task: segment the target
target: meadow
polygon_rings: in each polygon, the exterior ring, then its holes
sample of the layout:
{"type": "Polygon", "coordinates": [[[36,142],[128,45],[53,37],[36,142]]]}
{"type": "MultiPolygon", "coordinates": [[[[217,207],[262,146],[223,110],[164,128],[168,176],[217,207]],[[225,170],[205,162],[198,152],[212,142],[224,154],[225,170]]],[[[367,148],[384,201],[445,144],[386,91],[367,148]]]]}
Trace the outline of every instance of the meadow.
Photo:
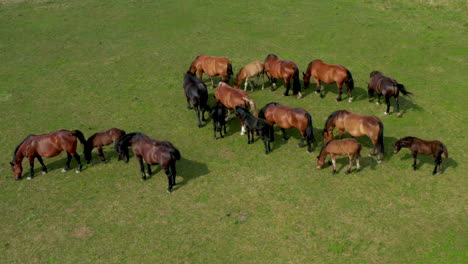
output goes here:
{"type": "MultiPolygon", "coordinates": [[[[468,3],[459,0],[403,1],[370,0],[308,1],[131,1],[0,0],[0,263],[467,263],[467,181],[466,172],[468,119],[463,107],[466,103],[468,3]],[[306,108],[312,115],[317,143],[312,154],[297,146],[301,135],[291,129],[289,142],[281,141],[278,127],[272,153],[265,155],[261,139],[249,146],[240,132],[239,121],[234,119],[228,124],[228,135],[223,139],[214,140],[211,122],[198,129],[195,111],[187,109],[182,85],[183,77],[193,59],[201,53],[231,58],[235,74],[244,65],[272,53],[296,63],[302,72],[313,59],[346,66],[352,72],[355,83],[354,103],[336,102],[336,85],[327,85],[324,99],[314,93],[315,85],[303,91],[304,98],[283,97],[284,85],[280,82],[276,91],[257,88],[248,94],[261,106],[271,102],[306,108]],[[183,156],[177,163],[177,186],[172,194],[166,193],[167,179],[163,172],[155,168],[153,176],[145,182],[140,181],[139,166],[134,157],[128,164],[119,161],[111,146],[104,149],[111,162],[101,163],[97,157],[78,174],[60,172],[65,163],[66,154],[44,160],[50,172],[43,176],[36,160],[36,178],[14,182],[9,163],[15,148],[28,134],[41,134],[63,129],[79,129],[87,136],[113,127],[142,132],[154,138],[172,141],[183,156]],[[332,175],[330,166],[317,171],[316,162],[322,139],[320,132],[328,115],[339,109],[381,117],[385,126],[385,159],[380,165],[368,155],[372,145],[367,137],[357,139],[364,145],[361,172],[344,175],[347,158],[338,159],[338,174],[332,175]],[[367,85],[370,71],[379,70],[403,83],[413,96],[399,98],[404,117],[384,116],[385,106],[367,102],[367,85]],[[393,155],[392,144],[396,139],[409,135],[442,141],[448,147],[449,159],[443,159],[443,174],[432,176],[433,157],[418,156],[418,171],[411,170],[412,157],[408,149],[393,155]]],[[[25,160],[23,176],[30,172],[25,160]]],[[[215,103],[210,89],[210,106],[215,103]]]]}

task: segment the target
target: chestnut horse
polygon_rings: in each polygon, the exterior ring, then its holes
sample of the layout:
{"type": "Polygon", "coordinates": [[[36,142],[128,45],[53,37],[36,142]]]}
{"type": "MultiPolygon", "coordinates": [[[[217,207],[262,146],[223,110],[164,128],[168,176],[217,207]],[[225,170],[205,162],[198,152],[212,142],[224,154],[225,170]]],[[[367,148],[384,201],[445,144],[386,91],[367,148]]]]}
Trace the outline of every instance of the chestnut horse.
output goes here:
{"type": "Polygon", "coordinates": [[[323,132],[323,139],[325,143],[333,139],[333,131],[336,126],[341,140],[345,131],[354,137],[360,137],[366,135],[370,138],[374,146],[374,149],[370,155],[378,155],[378,163],[382,162],[384,151],[384,146],[383,137],[384,127],[382,121],[377,117],[373,115],[365,115],[355,114],[345,110],[340,110],[332,113],[325,122],[325,126],[323,132]]]}
{"type": "MultiPolygon", "coordinates": [[[[247,109],[253,110],[255,116],[258,116],[258,112],[257,107],[255,103],[248,95],[245,91],[238,89],[234,88],[223,82],[220,82],[217,87],[214,94],[217,101],[224,105],[228,110],[228,117],[230,114],[230,110],[234,110],[236,106],[241,106],[247,109]]],[[[242,121],[242,126],[241,135],[245,135],[245,126],[242,121]]]]}
{"type": "Polygon", "coordinates": [[[415,137],[408,136],[399,139],[395,142],[394,147],[394,153],[398,153],[401,148],[409,148],[411,151],[414,159],[413,166],[414,171],[417,169],[416,164],[416,159],[418,154],[428,155],[432,154],[435,159],[435,167],[432,174],[441,174],[442,152],[445,156],[445,158],[448,158],[448,151],[445,145],[441,142],[437,140],[432,141],[428,141],[420,139],[415,137]]]}
{"type": "Polygon", "coordinates": [[[374,95],[374,91],[376,94],[377,92],[378,100],[377,104],[380,104],[380,99],[383,94],[387,105],[387,110],[383,113],[387,116],[390,112],[390,98],[393,96],[395,99],[397,110],[397,116],[401,118],[401,114],[399,108],[399,92],[401,92],[405,95],[409,95],[413,94],[406,90],[404,85],[399,83],[394,79],[386,76],[382,73],[378,71],[374,71],[370,73],[370,79],[368,84],[368,88],[369,102],[373,99],[374,95]]]}
{"type": "Polygon", "coordinates": [[[202,126],[202,121],[206,121],[204,116],[205,112],[211,110],[207,104],[208,98],[208,91],[204,83],[191,72],[187,72],[184,77],[184,91],[186,96],[187,104],[187,109],[192,109],[192,104],[198,119],[198,127],[201,128],[202,126]],[[200,111],[201,113],[201,120],[200,117],[200,111]]]}
{"type": "Polygon", "coordinates": [[[134,154],[139,162],[142,176],[141,180],[145,181],[147,176],[152,175],[151,165],[157,165],[159,164],[166,174],[168,179],[168,192],[172,192],[173,186],[176,185],[175,178],[176,180],[176,168],[175,166],[176,160],[180,160],[181,156],[179,150],[174,147],[173,144],[168,141],[161,141],[153,139],[142,133],[137,132],[133,132],[122,137],[115,145],[115,149],[127,164],[129,160],[128,146],[131,146],[134,154]],[[147,174],[145,172],[143,161],[145,161],[147,165],[147,174]]]}
{"type": "Polygon", "coordinates": [[[250,78],[257,77],[257,84],[261,75],[262,79],[262,91],[264,88],[264,64],[259,61],[255,61],[245,66],[238,72],[235,85],[236,88],[239,88],[243,79],[245,79],[244,90],[245,92],[247,89],[248,84],[250,84],[251,88],[252,93],[253,92],[254,86],[249,81],[250,78]]]}
{"type": "Polygon", "coordinates": [[[341,156],[349,156],[349,165],[347,171],[344,173],[346,174],[350,173],[352,169],[353,163],[356,162],[356,167],[357,167],[356,171],[359,171],[360,167],[359,161],[361,149],[362,149],[362,145],[352,138],[348,138],[350,139],[334,140],[328,141],[323,147],[320,152],[320,153],[317,157],[317,168],[322,169],[326,158],[329,153],[333,166],[333,174],[336,173],[336,155],[341,156]]]}
{"type": "Polygon", "coordinates": [[[196,72],[198,77],[201,81],[204,73],[205,73],[210,77],[212,89],[214,85],[212,77],[221,76],[223,82],[229,83],[230,79],[233,74],[231,61],[225,57],[214,57],[203,54],[196,57],[194,61],[191,64],[189,71],[195,74],[196,72]]]}
{"type": "MultiPolygon", "coordinates": [[[[283,134],[283,139],[288,140],[289,138],[286,134],[286,129],[289,129],[293,127],[297,128],[300,132],[302,136],[301,141],[298,146],[300,147],[304,147],[304,141],[306,141],[308,148],[308,153],[313,151],[311,143],[316,141],[313,134],[312,117],[306,110],[302,108],[294,108],[286,106],[281,105],[275,102],[271,102],[273,103],[269,103],[260,110],[259,117],[267,120],[272,127],[275,123],[280,127],[283,134]]],[[[271,141],[274,141],[274,131],[275,130],[271,129],[272,134],[270,137],[271,141]]]]}
{"type": "Polygon", "coordinates": [[[15,180],[21,179],[22,171],[22,161],[24,157],[28,158],[30,166],[30,174],[27,179],[32,179],[34,175],[34,160],[36,157],[42,166],[43,174],[47,173],[47,169],[41,157],[47,157],[47,158],[56,156],[63,151],[67,151],[67,159],[66,164],[62,172],[68,171],[72,157],[76,159],[78,166],[76,170],[76,174],[80,172],[82,168],[80,157],[76,152],[77,144],[77,139],[84,145],[86,145],[86,141],[82,132],[78,130],[60,130],[52,133],[39,135],[30,135],[23,140],[16,148],[13,157],[13,161],[9,163],[12,167],[15,180]]]}
{"type": "Polygon", "coordinates": [[[117,141],[126,134],[125,131],[117,128],[111,128],[111,129],[101,132],[96,133],[91,136],[87,139],[86,144],[84,148],[84,155],[86,160],[89,165],[92,159],[92,155],[91,153],[94,147],[98,149],[97,153],[101,160],[101,161],[106,162],[106,159],[102,147],[109,145],[117,141]]]}
{"type": "Polygon", "coordinates": [[[291,79],[293,79],[293,95],[297,95],[297,99],[302,97],[301,88],[299,80],[299,71],[297,65],[293,62],[279,59],[275,54],[269,54],[264,61],[264,65],[265,71],[272,85],[271,90],[275,90],[277,79],[284,79],[286,90],[283,96],[288,96],[289,92],[291,79]]]}
{"type": "Polygon", "coordinates": [[[336,83],[338,88],[339,94],[336,100],[337,102],[342,100],[342,87],[345,83],[347,87],[347,93],[349,98],[348,101],[351,102],[353,101],[352,92],[354,85],[354,81],[350,72],[345,66],[339,65],[328,64],[320,60],[315,60],[310,62],[306,71],[303,75],[304,86],[307,87],[309,86],[311,76],[312,76],[317,86],[316,92],[320,93],[320,97],[323,98],[324,97],[323,92],[324,88],[321,84],[321,82],[328,84],[336,83]]]}

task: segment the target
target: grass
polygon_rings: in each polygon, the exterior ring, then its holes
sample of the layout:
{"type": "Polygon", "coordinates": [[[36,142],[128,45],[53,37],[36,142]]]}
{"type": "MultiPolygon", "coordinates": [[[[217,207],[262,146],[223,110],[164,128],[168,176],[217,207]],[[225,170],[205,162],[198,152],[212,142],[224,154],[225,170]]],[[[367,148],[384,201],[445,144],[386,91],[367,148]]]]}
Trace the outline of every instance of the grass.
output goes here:
{"type": "MultiPolygon", "coordinates": [[[[467,54],[466,3],[462,1],[284,1],[245,3],[230,1],[205,2],[201,1],[0,1],[0,142],[2,149],[0,156],[0,262],[5,263],[323,263],[461,263],[466,261],[467,179],[464,175],[467,144],[465,133],[468,121],[465,115],[467,54]],[[263,60],[269,52],[296,62],[302,71],[313,58],[347,66],[355,79],[355,103],[335,103],[336,87],[328,86],[325,98],[321,99],[308,88],[305,98],[282,97],[283,84],[274,92],[256,89],[250,96],[261,106],[272,101],[305,108],[313,115],[316,138],[328,114],[339,109],[380,116],[385,125],[385,161],[378,166],[373,158],[363,157],[361,172],[344,175],[345,158],[338,161],[339,174],[331,175],[330,168],[315,170],[316,149],[311,155],[296,147],[300,137],[297,131],[290,131],[292,138],[287,142],[274,142],[272,154],[264,155],[261,141],[249,146],[239,134],[238,120],[231,121],[226,139],[214,140],[210,123],[198,130],[194,113],[186,109],[181,80],[190,63],[200,53],[230,57],[235,72],[252,60],[263,60]],[[59,172],[65,161],[64,155],[45,160],[50,173],[40,176],[40,165],[36,164],[36,179],[14,183],[8,163],[16,145],[30,133],[39,134],[62,129],[80,129],[87,136],[111,127],[143,132],[155,138],[171,140],[180,150],[183,158],[177,165],[179,185],[171,195],[165,192],[167,182],[161,170],[144,183],[139,181],[138,166],[134,158],[128,164],[118,163],[110,148],[105,149],[112,162],[105,164],[96,159],[79,174],[59,172]],[[403,83],[415,96],[401,99],[405,117],[383,116],[384,106],[367,103],[366,90],[369,72],[379,70],[403,83]],[[393,141],[407,135],[440,140],[447,145],[451,157],[443,162],[444,174],[432,176],[433,159],[420,156],[418,171],[411,171],[412,156],[405,150],[396,155],[390,152],[393,141]]],[[[360,138],[365,156],[371,149],[369,139],[360,138]]]]}

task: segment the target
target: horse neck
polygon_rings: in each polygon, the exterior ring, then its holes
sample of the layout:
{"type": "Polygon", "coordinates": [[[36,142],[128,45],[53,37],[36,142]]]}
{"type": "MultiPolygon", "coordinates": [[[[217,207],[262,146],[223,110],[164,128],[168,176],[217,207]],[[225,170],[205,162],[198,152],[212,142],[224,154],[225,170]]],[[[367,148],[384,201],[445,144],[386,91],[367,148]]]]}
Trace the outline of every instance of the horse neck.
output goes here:
{"type": "Polygon", "coordinates": [[[24,147],[25,149],[26,145],[24,141],[18,148],[14,154],[14,161],[15,163],[19,163],[21,166],[22,160],[23,160],[25,156],[24,151],[24,147]]]}
{"type": "Polygon", "coordinates": [[[319,154],[319,160],[323,161],[326,157],[328,153],[328,150],[327,152],[326,147],[324,147],[319,154]]]}

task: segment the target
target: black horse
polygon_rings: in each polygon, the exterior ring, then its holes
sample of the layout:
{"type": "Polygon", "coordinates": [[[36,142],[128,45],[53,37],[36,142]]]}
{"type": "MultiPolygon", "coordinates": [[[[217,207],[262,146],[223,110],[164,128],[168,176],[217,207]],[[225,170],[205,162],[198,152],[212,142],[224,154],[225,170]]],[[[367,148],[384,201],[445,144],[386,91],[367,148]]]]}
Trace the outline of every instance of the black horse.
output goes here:
{"type": "Polygon", "coordinates": [[[207,88],[203,82],[199,79],[191,72],[187,72],[184,77],[184,89],[187,101],[187,108],[190,109],[194,108],[196,112],[198,120],[198,128],[202,127],[202,123],[200,119],[200,110],[202,113],[202,120],[205,121],[204,115],[205,111],[210,111],[208,104],[207,106],[208,96],[208,92],[207,88]]]}
{"type": "Polygon", "coordinates": [[[212,119],[214,132],[214,138],[218,140],[216,133],[218,131],[220,135],[221,139],[222,138],[224,137],[222,131],[224,127],[224,134],[226,134],[226,114],[227,110],[225,106],[218,102],[216,106],[212,109],[210,115],[212,119]]]}
{"type": "Polygon", "coordinates": [[[404,85],[399,83],[395,79],[385,76],[382,72],[376,71],[370,72],[370,79],[368,85],[368,90],[369,102],[374,98],[374,92],[377,92],[378,100],[377,104],[380,104],[380,99],[383,94],[387,105],[387,111],[383,114],[388,115],[390,112],[390,99],[393,95],[395,98],[397,109],[397,116],[401,118],[401,114],[399,108],[399,92],[401,92],[405,95],[409,95],[413,94],[406,90],[404,85]]]}
{"type": "Polygon", "coordinates": [[[254,131],[257,131],[258,135],[262,138],[265,146],[265,153],[267,154],[271,151],[270,142],[271,141],[270,136],[272,133],[273,127],[269,125],[269,123],[264,119],[258,118],[253,115],[246,109],[240,106],[236,106],[236,116],[243,121],[247,128],[248,144],[254,143],[254,131]]]}

